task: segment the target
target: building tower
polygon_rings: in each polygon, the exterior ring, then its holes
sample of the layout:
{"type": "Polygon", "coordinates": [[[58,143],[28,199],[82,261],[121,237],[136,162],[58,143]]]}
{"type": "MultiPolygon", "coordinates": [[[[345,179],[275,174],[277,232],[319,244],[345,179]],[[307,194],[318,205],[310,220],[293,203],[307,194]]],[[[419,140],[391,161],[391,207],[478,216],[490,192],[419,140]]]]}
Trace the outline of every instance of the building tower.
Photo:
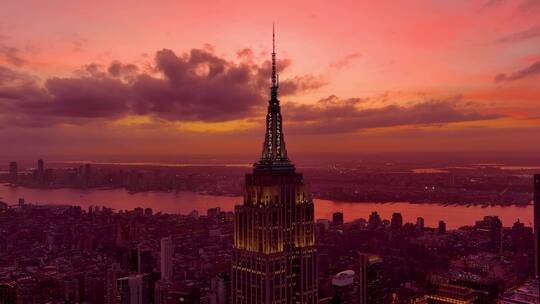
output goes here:
{"type": "Polygon", "coordinates": [[[245,175],[244,198],[243,205],[235,205],[234,228],[234,245],[232,257],[232,304],[268,303],[317,303],[317,271],[314,229],[314,205],[309,193],[304,185],[302,174],[297,172],[287,156],[278,97],[278,77],[276,67],[276,55],[274,46],[272,54],[272,85],[266,120],[266,131],[261,158],[253,167],[253,171],[245,175]]]}
{"type": "Polygon", "coordinates": [[[332,225],[337,226],[342,226],[344,223],[344,216],[343,212],[334,212],[332,216],[332,225]]]}
{"type": "Polygon", "coordinates": [[[126,277],[118,278],[117,281],[117,303],[126,304],[138,304],[149,303],[149,274],[133,274],[126,277]]]}
{"type": "Polygon", "coordinates": [[[38,162],[38,173],[41,175],[43,175],[45,169],[44,168],[44,163],[43,159],[39,159],[38,162]]]}
{"type": "Polygon", "coordinates": [[[366,253],[360,253],[358,255],[358,264],[359,268],[358,275],[358,284],[359,288],[358,293],[358,299],[357,303],[361,304],[380,303],[384,303],[384,298],[385,294],[384,290],[385,286],[384,287],[385,282],[382,275],[382,259],[377,255],[366,253]]]}
{"type": "Polygon", "coordinates": [[[424,218],[422,217],[417,217],[416,225],[415,229],[420,232],[422,232],[424,230],[425,222],[424,218]]]}
{"type": "Polygon", "coordinates": [[[540,174],[535,174],[534,177],[534,236],[535,272],[536,278],[540,280],[540,174]]]}
{"type": "Polygon", "coordinates": [[[167,281],[171,281],[173,273],[173,246],[171,237],[166,237],[161,239],[160,266],[161,276],[162,280],[167,281]]]}
{"type": "Polygon", "coordinates": [[[16,184],[18,180],[18,167],[17,162],[13,161],[11,163],[10,161],[9,167],[10,183],[12,184],[16,184]]]}
{"type": "Polygon", "coordinates": [[[403,218],[401,213],[393,213],[391,220],[391,230],[397,231],[401,230],[401,229],[403,225],[403,218]]]}
{"type": "Polygon", "coordinates": [[[446,223],[442,220],[440,220],[438,226],[438,233],[441,234],[445,234],[446,232],[446,223]]]}

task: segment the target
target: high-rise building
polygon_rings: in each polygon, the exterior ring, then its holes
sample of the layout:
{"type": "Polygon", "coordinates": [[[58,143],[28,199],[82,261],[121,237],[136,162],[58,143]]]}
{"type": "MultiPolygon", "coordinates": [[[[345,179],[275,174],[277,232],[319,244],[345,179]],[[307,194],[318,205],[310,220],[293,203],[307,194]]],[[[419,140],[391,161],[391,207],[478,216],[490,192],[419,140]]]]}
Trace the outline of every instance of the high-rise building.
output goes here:
{"type": "Polygon", "coordinates": [[[382,221],[380,215],[375,211],[373,211],[369,217],[368,224],[368,229],[373,230],[380,228],[382,224],[382,221]]]}
{"type": "Polygon", "coordinates": [[[38,162],[38,174],[43,175],[44,173],[44,163],[43,159],[39,159],[38,162]]]}
{"type": "Polygon", "coordinates": [[[334,212],[332,216],[332,225],[336,226],[340,226],[343,225],[344,221],[344,216],[343,212],[334,212]]]}
{"type": "Polygon", "coordinates": [[[383,279],[382,266],[382,259],[377,255],[366,253],[359,253],[358,260],[359,271],[358,274],[358,304],[384,303],[385,291],[386,286],[384,286],[385,282],[383,279]]]}
{"type": "Polygon", "coordinates": [[[207,209],[207,217],[211,219],[217,219],[219,216],[221,212],[221,211],[220,207],[214,207],[216,208],[211,208],[207,209]]]}
{"type": "Polygon", "coordinates": [[[419,231],[423,231],[424,229],[425,222],[423,217],[418,217],[416,223],[416,230],[419,231]]]}
{"type": "Polygon", "coordinates": [[[535,270],[536,278],[540,280],[540,174],[535,174],[534,177],[534,244],[535,252],[534,250],[535,258],[535,270]]]}
{"type": "Polygon", "coordinates": [[[33,174],[34,182],[41,184],[44,182],[45,178],[45,168],[43,159],[39,159],[38,161],[38,165],[36,170],[34,170],[33,174]]]}
{"type": "Polygon", "coordinates": [[[105,284],[106,282],[105,289],[105,304],[116,304],[118,295],[117,282],[118,276],[120,272],[120,264],[114,263],[107,269],[106,273],[105,284]]]}
{"type": "Polygon", "coordinates": [[[485,216],[482,220],[475,222],[475,229],[484,233],[487,233],[489,237],[489,244],[490,248],[489,249],[495,252],[500,252],[502,249],[502,223],[498,216],[485,216]]]}
{"type": "Polygon", "coordinates": [[[438,233],[441,234],[445,234],[446,232],[446,223],[444,221],[440,220],[438,226],[438,233]]]}
{"type": "Polygon", "coordinates": [[[403,218],[401,214],[402,213],[393,213],[391,220],[391,229],[394,230],[399,230],[402,228],[403,224],[403,218]]]}
{"type": "Polygon", "coordinates": [[[171,281],[173,276],[173,245],[171,237],[166,237],[161,239],[161,245],[160,264],[161,278],[165,281],[171,281]]]}
{"type": "Polygon", "coordinates": [[[17,303],[17,288],[16,283],[0,283],[0,303],[7,303],[5,304],[17,303]]]}
{"type": "Polygon", "coordinates": [[[210,304],[230,304],[230,289],[231,285],[230,279],[230,275],[225,273],[219,274],[211,280],[211,287],[209,300],[210,304]]]}
{"type": "Polygon", "coordinates": [[[494,217],[490,224],[491,228],[490,235],[490,242],[493,250],[497,252],[501,252],[502,250],[503,242],[502,244],[503,236],[502,232],[503,230],[503,226],[502,222],[498,217],[494,217]]]}
{"type": "Polygon", "coordinates": [[[149,276],[146,274],[138,274],[134,275],[131,275],[117,279],[117,284],[118,304],[138,304],[149,303],[149,276]]]}
{"type": "Polygon", "coordinates": [[[13,162],[10,162],[9,169],[10,183],[15,184],[17,183],[18,179],[18,167],[17,162],[13,162]]]}
{"type": "Polygon", "coordinates": [[[303,175],[297,172],[294,166],[287,156],[282,125],[282,119],[278,97],[278,77],[276,67],[275,47],[272,53],[272,81],[271,92],[266,119],[266,132],[261,159],[254,164],[253,171],[245,175],[244,204],[235,206],[234,231],[234,245],[232,257],[232,303],[302,303],[313,304],[318,302],[316,251],[314,229],[314,205],[310,195],[303,182],[303,175]]]}

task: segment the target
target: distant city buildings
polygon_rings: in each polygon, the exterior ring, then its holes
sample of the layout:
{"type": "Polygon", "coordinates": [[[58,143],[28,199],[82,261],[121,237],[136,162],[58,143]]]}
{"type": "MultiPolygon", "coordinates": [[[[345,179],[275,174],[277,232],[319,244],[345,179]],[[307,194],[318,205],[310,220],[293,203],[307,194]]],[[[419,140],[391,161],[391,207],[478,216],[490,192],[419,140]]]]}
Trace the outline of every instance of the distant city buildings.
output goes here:
{"type": "Polygon", "coordinates": [[[416,230],[419,231],[423,231],[424,229],[424,224],[425,226],[424,219],[423,217],[418,217],[416,223],[416,230]]]}
{"type": "Polygon", "coordinates": [[[438,228],[438,233],[441,234],[445,234],[446,232],[446,224],[443,220],[439,221],[438,228]]]}
{"type": "Polygon", "coordinates": [[[378,229],[382,227],[382,220],[379,214],[375,211],[374,211],[370,214],[368,222],[368,229],[373,230],[374,230],[378,229]]]}
{"type": "Polygon", "coordinates": [[[502,252],[502,223],[500,219],[496,216],[485,216],[482,220],[475,222],[475,229],[479,231],[487,233],[489,237],[490,242],[489,243],[491,250],[498,252],[502,252]]]}
{"type": "Polygon", "coordinates": [[[395,231],[400,231],[403,225],[403,218],[401,213],[393,213],[391,220],[391,229],[395,231]]]}
{"type": "MultiPolygon", "coordinates": [[[[0,206],[0,253],[0,303],[103,303],[112,304],[135,303],[204,303],[215,304],[246,303],[248,298],[254,303],[286,302],[293,298],[300,303],[475,303],[530,304],[539,302],[537,281],[530,278],[538,274],[540,174],[534,176],[534,222],[533,227],[518,220],[505,226],[497,216],[485,216],[469,226],[448,230],[442,220],[433,228],[420,217],[414,222],[405,222],[401,212],[394,213],[389,221],[373,211],[368,218],[344,222],[341,211],[332,215],[332,221],[325,219],[314,221],[313,203],[309,194],[304,189],[303,179],[287,159],[262,159],[246,177],[244,205],[236,207],[236,214],[212,207],[204,214],[195,211],[188,215],[154,213],[151,208],[116,211],[105,207],[92,206],[85,210],[72,206],[36,205],[21,198],[17,205],[7,201],[0,206]],[[288,212],[295,216],[286,220],[288,212]]],[[[35,171],[13,170],[10,162],[9,177],[30,182],[42,172],[47,177],[47,169],[43,161],[35,171]]],[[[91,184],[97,181],[95,168],[82,165],[76,177],[91,184]]],[[[277,155],[274,148],[269,155],[277,155]]]]}
{"type": "MultiPolygon", "coordinates": [[[[0,209],[0,231],[10,231],[0,237],[0,298],[15,298],[18,303],[45,303],[64,302],[108,304],[129,303],[138,299],[154,299],[154,303],[231,303],[234,292],[234,276],[230,276],[234,239],[234,217],[232,212],[209,210],[203,215],[197,216],[154,213],[141,208],[119,212],[96,206],[82,211],[80,207],[39,205],[25,202],[0,209]],[[162,266],[162,261],[167,261],[169,243],[177,249],[171,263],[176,272],[167,281],[167,266],[162,266]]],[[[472,225],[440,234],[437,227],[426,226],[419,232],[414,223],[403,223],[398,241],[391,238],[394,233],[388,220],[380,219],[382,224],[370,226],[369,221],[352,221],[339,226],[330,225],[329,220],[318,221],[316,245],[318,250],[317,267],[318,295],[321,304],[349,301],[364,303],[409,303],[442,303],[447,300],[466,303],[474,298],[475,303],[493,303],[494,299],[524,299],[528,289],[522,284],[533,275],[533,234],[531,228],[518,221],[502,230],[502,251],[491,250],[491,233],[472,225]],[[335,280],[337,274],[354,272],[352,285],[335,280]]],[[[490,227],[483,217],[481,227],[490,227]]],[[[372,223],[379,221],[374,214],[372,223]]]]}
{"type": "Polygon", "coordinates": [[[332,225],[336,226],[340,226],[343,225],[344,221],[344,216],[343,212],[336,212],[332,214],[332,225]]]}
{"type": "Polygon", "coordinates": [[[366,253],[358,253],[358,284],[359,288],[358,293],[358,303],[360,304],[383,303],[386,295],[384,291],[386,286],[381,286],[386,282],[381,278],[383,275],[382,259],[377,255],[366,253]]]}
{"type": "Polygon", "coordinates": [[[171,237],[166,237],[161,239],[161,244],[160,248],[161,252],[160,257],[160,261],[161,279],[165,281],[171,281],[173,277],[173,254],[174,250],[172,241],[171,237]]]}
{"type": "Polygon", "coordinates": [[[15,185],[18,181],[18,167],[17,162],[13,162],[15,161],[11,162],[10,161],[9,168],[10,183],[15,185]]]}
{"type": "Polygon", "coordinates": [[[211,279],[211,283],[210,288],[211,291],[209,299],[209,304],[227,304],[231,303],[231,279],[229,273],[221,273],[211,279]]]}
{"type": "Polygon", "coordinates": [[[126,277],[118,278],[117,283],[118,304],[140,304],[149,303],[150,299],[149,296],[149,276],[146,274],[134,274],[126,277]]]}

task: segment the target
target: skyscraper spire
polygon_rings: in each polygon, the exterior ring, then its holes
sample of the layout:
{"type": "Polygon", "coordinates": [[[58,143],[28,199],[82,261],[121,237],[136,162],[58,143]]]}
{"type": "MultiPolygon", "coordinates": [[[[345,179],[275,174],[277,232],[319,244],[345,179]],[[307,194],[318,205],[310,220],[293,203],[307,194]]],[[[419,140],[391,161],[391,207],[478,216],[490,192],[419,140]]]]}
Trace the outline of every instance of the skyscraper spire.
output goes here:
{"type": "Polygon", "coordinates": [[[272,73],[271,78],[272,82],[271,91],[271,102],[274,101],[280,102],[277,99],[278,81],[277,66],[276,62],[275,41],[275,28],[273,23],[272,42],[272,47],[273,51],[272,52],[272,73]]]}
{"type": "Polygon", "coordinates": [[[270,98],[268,106],[268,112],[266,118],[266,132],[260,161],[256,163],[256,168],[261,169],[272,169],[270,170],[281,169],[294,170],[294,166],[290,162],[287,156],[287,152],[285,146],[284,136],[282,128],[282,118],[280,108],[280,103],[278,99],[278,86],[279,88],[277,69],[275,45],[275,28],[273,24],[272,39],[272,58],[271,87],[270,98]]]}

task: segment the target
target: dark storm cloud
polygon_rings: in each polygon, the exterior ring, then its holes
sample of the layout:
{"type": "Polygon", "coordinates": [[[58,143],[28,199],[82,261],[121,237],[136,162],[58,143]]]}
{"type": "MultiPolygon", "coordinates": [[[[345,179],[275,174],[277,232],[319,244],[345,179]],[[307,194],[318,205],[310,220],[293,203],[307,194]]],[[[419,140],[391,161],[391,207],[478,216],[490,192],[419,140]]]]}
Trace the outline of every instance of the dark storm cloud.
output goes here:
{"type": "MultiPolygon", "coordinates": [[[[258,64],[250,62],[232,62],[216,55],[211,48],[193,49],[187,53],[178,55],[171,50],[165,49],[156,52],[153,64],[149,72],[144,72],[136,65],[114,61],[107,66],[94,63],[87,64],[75,72],[73,77],[50,78],[41,85],[34,79],[22,82],[22,75],[6,68],[0,68],[0,111],[9,111],[31,119],[32,115],[47,115],[56,118],[57,122],[84,123],[90,118],[109,118],[132,114],[149,115],[172,121],[205,121],[210,122],[234,120],[253,116],[265,107],[270,83],[271,65],[269,61],[258,64]]],[[[325,84],[319,78],[309,75],[302,75],[282,82],[283,88],[282,95],[290,95],[316,89],[325,84]]],[[[290,60],[280,60],[278,64],[279,71],[283,71],[291,64],[290,60]]]]}
{"type": "MultiPolygon", "coordinates": [[[[13,125],[31,127],[43,127],[60,123],[79,124],[122,117],[130,114],[149,115],[162,120],[217,122],[258,117],[264,112],[270,83],[271,65],[269,61],[258,64],[248,61],[233,62],[216,55],[209,47],[178,55],[171,50],[164,49],[156,53],[150,69],[141,70],[138,66],[115,61],[106,66],[93,63],[86,65],[72,77],[50,78],[41,83],[29,75],[0,66],[0,116],[13,125]]],[[[470,105],[459,97],[445,100],[428,100],[405,106],[392,104],[379,108],[361,108],[364,103],[373,99],[367,98],[357,98],[341,99],[332,95],[313,104],[284,103],[284,114],[292,131],[298,132],[325,133],[351,132],[362,129],[406,125],[431,124],[442,124],[452,122],[494,119],[502,115],[483,115],[473,109],[474,105],[470,105]]],[[[317,89],[326,84],[321,77],[310,75],[300,75],[280,82],[280,94],[284,96],[293,95],[317,89]]],[[[293,63],[289,60],[279,60],[278,71],[284,71],[293,63]]],[[[386,94],[377,98],[388,103],[386,94]]],[[[525,77],[513,74],[509,78],[525,77]]]]}
{"type": "Polygon", "coordinates": [[[132,64],[124,64],[119,61],[113,61],[109,66],[107,70],[109,74],[113,77],[131,77],[135,76],[138,72],[139,68],[136,65],[132,64]]]}
{"type": "Polygon", "coordinates": [[[494,80],[497,82],[509,81],[513,81],[523,79],[532,76],[540,74],[540,61],[538,61],[523,69],[513,73],[509,75],[504,74],[504,73],[496,75],[494,80]]]}
{"type": "Polygon", "coordinates": [[[60,116],[93,118],[98,117],[112,117],[120,115],[128,111],[129,88],[125,84],[118,80],[106,78],[101,79],[89,78],[76,78],[72,79],[66,78],[53,78],[46,81],[45,86],[51,96],[51,101],[46,104],[40,104],[40,106],[45,106],[51,114],[60,116]]]}
{"type": "MultiPolygon", "coordinates": [[[[14,105],[20,105],[20,102],[32,101],[46,97],[43,88],[37,85],[36,78],[27,73],[0,66],[0,107],[13,104],[14,105]]],[[[2,114],[2,108],[0,108],[0,114],[2,114]]]]}
{"type": "Polygon", "coordinates": [[[145,74],[139,75],[132,85],[133,101],[133,110],[138,114],[149,114],[170,120],[222,121],[246,117],[262,105],[263,93],[252,82],[254,78],[253,73],[254,67],[243,64],[235,64],[218,57],[209,51],[196,49],[184,56],[177,56],[172,50],[161,50],[155,54],[156,72],[164,76],[160,78],[145,74]]]}
{"type": "Polygon", "coordinates": [[[360,109],[357,104],[363,103],[362,99],[351,99],[341,100],[334,96],[320,100],[314,105],[310,105],[290,103],[285,106],[285,118],[295,122],[289,128],[295,132],[304,133],[341,133],[352,132],[363,129],[410,125],[433,125],[458,122],[496,119],[504,116],[498,114],[484,115],[461,104],[461,96],[444,100],[431,100],[423,101],[407,106],[394,104],[378,108],[360,109]]]}

